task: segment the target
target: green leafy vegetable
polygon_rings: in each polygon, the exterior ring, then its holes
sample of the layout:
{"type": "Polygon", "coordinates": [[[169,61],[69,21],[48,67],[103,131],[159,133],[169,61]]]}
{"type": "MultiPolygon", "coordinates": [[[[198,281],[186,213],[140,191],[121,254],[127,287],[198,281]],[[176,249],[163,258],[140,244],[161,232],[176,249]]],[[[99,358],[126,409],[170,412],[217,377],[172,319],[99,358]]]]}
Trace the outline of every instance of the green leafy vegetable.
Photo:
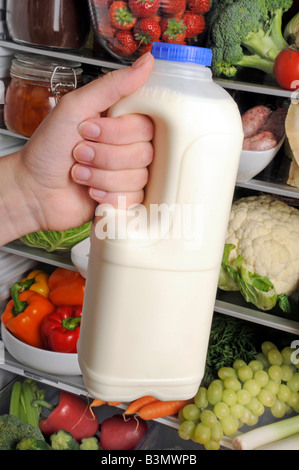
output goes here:
{"type": "Polygon", "coordinates": [[[15,416],[9,414],[0,415],[0,450],[15,450],[17,445],[23,438],[27,437],[31,438],[32,437],[38,440],[43,440],[44,436],[38,427],[28,424],[24,424],[20,419],[15,416]]]}
{"type": "Polygon", "coordinates": [[[277,303],[278,303],[283,312],[290,312],[290,306],[287,295],[283,294],[277,295],[275,288],[268,278],[255,273],[252,273],[246,268],[243,257],[240,255],[229,265],[229,254],[236,246],[232,244],[225,244],[218,283],[218,287],[223,290],[230,291],[235,291],[239,290],[247,302],[253,303],[258,308],[265,311],[273,309],[277,303]]]}
{"type": "Polygon", "coordinates": [[[42,249],[48,252],[52,252],[56,250],[69,250],[78,243],[86,238],[90,235],[91,222],[87,222],[79,227],[67,230],[61,231],[39,231],[31,233],[21,237],[20,241],[24,243],[25,245],[42,249]]]}

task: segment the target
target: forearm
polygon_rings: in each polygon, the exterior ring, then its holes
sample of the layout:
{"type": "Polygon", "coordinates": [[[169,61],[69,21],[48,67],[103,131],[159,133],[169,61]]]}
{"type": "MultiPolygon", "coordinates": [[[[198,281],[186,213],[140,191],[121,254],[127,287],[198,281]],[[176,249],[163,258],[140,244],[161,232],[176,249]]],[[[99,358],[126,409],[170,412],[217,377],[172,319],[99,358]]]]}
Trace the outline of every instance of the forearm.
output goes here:
{"type": "Polygon", "coordinates": [[[0,246],[8,242],[16,239],[25,234],[35,231],[39,229],[34,217],[34,198],[30,190],[30,186],[26,189],[20,187],[19,180],[22,165],[20,163],[21,155],[19,151],[14,154],[0,158],[0,242],[0,246]]]}

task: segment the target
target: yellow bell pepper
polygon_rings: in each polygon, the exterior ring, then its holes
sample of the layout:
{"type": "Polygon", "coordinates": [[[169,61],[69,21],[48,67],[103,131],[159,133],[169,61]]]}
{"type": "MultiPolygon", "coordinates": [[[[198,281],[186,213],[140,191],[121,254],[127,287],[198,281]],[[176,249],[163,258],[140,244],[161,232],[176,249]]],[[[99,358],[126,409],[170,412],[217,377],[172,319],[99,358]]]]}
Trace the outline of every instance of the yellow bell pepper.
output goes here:
{"type": "Polygon", "coordinates": [[[36,292],[47,298],[49,297],[50,289],[48,282],[49,276],[45,271],[41,270],[35,270],[29,273],[29,274],[18,283],[24,288],[20,290],[28,290],[36,292]]]}

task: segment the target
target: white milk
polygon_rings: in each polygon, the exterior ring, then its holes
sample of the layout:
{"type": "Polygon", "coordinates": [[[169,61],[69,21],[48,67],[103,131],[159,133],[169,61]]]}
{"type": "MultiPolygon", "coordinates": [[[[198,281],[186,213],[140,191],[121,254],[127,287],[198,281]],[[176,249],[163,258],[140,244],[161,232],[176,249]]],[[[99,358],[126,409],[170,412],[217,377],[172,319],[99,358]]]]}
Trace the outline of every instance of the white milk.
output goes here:
{"type": "Polygon", "coordinates": [[[228,93],[212,81],[211,72],[208,67],[187,61],[211,61],[208,49],[158,43],[151,49],[156,59],[154,69],[146,84],[134,93],[118,102],[109,112],[113,116],[131,113],[141,113],[149,115],[155,123],[154,160],[151,166],[144,204],[126,211],[124,207],[117,210],[104,205],[98,206],[91,234],[91,245],[79,345],[79,361],[85,384],[91,395],[109,401],[130,401],[144,395],[152,395],[163,400],[186,399],[194,396],[203,377],[221,261],[243,139],[241,119],[237,106],[228,93]],[[181,62],[177,57],[180,53],[183,57],[181,62]],[[165,59],[164,53],[171,54],[165,59]]]}

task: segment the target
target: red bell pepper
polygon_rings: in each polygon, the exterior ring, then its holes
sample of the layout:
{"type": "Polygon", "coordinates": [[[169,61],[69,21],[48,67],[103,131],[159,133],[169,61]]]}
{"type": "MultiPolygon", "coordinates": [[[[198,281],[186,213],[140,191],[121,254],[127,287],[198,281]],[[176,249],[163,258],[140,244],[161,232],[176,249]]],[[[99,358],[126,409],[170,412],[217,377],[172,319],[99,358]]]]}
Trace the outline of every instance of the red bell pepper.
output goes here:
{"type": "Polygon", "coordinates": [[[52,313],[46,316],[41,324],[41,333],[44,343],[48,349],[56,352],[69,353],[77,353],[77,342],[79,337],[82,312],[82,306],[80,305],[76,306],[66,305],[57,307],[52,313]]]}
{"type": "Polygon", "coordinates": [[[62,429],[71,433],[76,440],[80,441],[84,438],[92,437],[99,431],[99,422],[97,417],[91,410],[86,402],[81,397],[66,391],[60,390],[59,395],[59,401],[56,407],[53,405],[42,400],[35,402],[51,410],[50,414],[46,418],[42,418],[39,423],[40,430],[46,435],[50,435],[62,429]]]}

